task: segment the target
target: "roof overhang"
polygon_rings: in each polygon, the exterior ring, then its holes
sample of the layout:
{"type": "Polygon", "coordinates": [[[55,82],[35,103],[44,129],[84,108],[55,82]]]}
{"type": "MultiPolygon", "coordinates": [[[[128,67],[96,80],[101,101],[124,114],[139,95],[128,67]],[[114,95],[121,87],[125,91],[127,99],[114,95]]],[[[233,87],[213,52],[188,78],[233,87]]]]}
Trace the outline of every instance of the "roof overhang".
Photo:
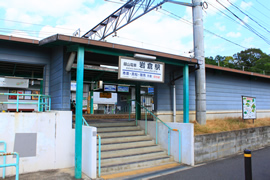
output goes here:
{"type": "Polygon", "coordinates": [[[48,46],[50,47],[62,45],[63,46],[68,46],[77,45],[75,44],[83,45],[91,47],[97,47],[104,48],[117,51],[126,52],[137,54],[143,54],[172,60],[190,64],[197,64],[197,60],[193,58],[192,58],[165,53],[156,51],[150,50],[134,47],[111,43],[100,41],[93,40],[71,36],[61,35],[62,34],[58,34],[51,36],[40,41],[39,45],[42,46],[48,46]]]}

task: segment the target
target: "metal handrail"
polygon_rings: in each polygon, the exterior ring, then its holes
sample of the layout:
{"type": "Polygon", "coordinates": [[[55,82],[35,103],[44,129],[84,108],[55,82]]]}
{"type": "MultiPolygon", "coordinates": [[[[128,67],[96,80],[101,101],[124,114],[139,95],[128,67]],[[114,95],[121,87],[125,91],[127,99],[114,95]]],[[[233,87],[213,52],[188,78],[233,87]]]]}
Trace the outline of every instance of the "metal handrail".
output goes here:
{"type": "Polygon", "coordinates": [[[0,153],[0,156],[5,156],[3,157],[10,155],[16,155],[16,163],[6,164],[0,165],[0,168],[10,167],[11,166],[15,166],[16,168],[16,178],[14,179],[19,180],[19,154],[16,152],[12,152],[10,153],[0,153]]]}
{"type": "MultiPolygon", "coordinates": [[[[181,162],[181,134],[180,130],[176,129],[174,129],[170,127],[164,122],[156,116],[150,111],[145,107],[139,103],[135,100],[128,100],[130,101],[134,101],[140,106],[146,110],[146,112],[149,112],[156,120],[156,144],[158,144],[158,121],[159,121],[168,128],[168,154],[170,157],[170,141],[171,131],[177,131],[179,135],[179,162],[181,162]]],[[[147,113],[145,113],[145,134],[147,134],[147,113]]],[[[137,121],[138,119],[136,115],[136,117],[136,124],[137,126],[137,121]]]]}
{"type": "Polygon", "coordinates": [[[18,112],[19,108],[19,104],[37,104],[38,106],[38,112],[43,111],[43,107],[45,107],[45,112],[48,109],[49,112],[51,109],[51,97],[49,95],[35,94],[26,94],[10,93],[0,93],[0,95],[13,96],[17,96],[15,100],[17,101],[15,102],[0,102],[0,104],[16,104],[16,112],[18,112]],[[38,102],[19,102],[19,96],[37,96],[38,98],[38,102]]]}
{"type": "MultiPolygon", "coordinates": [[[[101,171],[101,139],[100,135],[97,134],[98,140],[98,177],[100,177],[101,171]]],[[[86,118],[82,117],[83,123],[83,125],[89,126],[89,125],[85,119],[86,118]]]]}
{"type": "Polygon", "coordinates": [[[100,177],[101,173],[101,139],[100,135],[97,134],[98,140],[98,145],[99,143],[98,150],[98,177],[100,177]]]}
{"type": "MultiPolygon", "coordinates": [[[[6,153],[6,142],[4,141],[0,141],[0,143],[3,143],[4,145],[4,150],[0,150],[0,153],[6,153]]],[[[4,167],[3,166],[3,171],[2,176],[4,180],[5,178],[5,174],[6,170],[5,172],[6,168],[4,167]]],[[[6,164],[6,156],[2,157],[5,158],[3,160],[3,164],[6,164]]]]}

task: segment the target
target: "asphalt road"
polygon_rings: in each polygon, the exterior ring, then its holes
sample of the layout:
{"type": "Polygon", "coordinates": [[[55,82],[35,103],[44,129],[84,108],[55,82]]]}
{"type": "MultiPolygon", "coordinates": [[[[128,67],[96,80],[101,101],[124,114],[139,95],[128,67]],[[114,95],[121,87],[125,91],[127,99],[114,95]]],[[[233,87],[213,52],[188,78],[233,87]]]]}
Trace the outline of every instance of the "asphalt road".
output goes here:
{"type": "MultiPolygon", "coordinates": [[[[239,155],[225,159],[207,163],[185,170],[166,175],[154,178],[151,180],[245,180],[244,163],[244,158],[243,154],[239,155]]],[[[266,148],[255,151],[252,152],[252,174],[253,180],[270,180],[270,147],[266,147],[266,148]]]]}

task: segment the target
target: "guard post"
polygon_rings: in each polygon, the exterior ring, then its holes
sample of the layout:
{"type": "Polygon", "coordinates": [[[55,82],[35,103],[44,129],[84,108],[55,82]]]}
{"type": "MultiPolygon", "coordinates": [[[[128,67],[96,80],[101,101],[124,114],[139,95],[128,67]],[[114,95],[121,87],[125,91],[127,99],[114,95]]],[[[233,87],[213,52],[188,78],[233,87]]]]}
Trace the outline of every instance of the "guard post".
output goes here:
{"type": "Polygon", "coordinates": [[[251,150],[245,149],[244,152],[244,160],[245,166],[244,164],[245,168],[245,180],[252,180],[252,171],[251,156],[251,150]]]}

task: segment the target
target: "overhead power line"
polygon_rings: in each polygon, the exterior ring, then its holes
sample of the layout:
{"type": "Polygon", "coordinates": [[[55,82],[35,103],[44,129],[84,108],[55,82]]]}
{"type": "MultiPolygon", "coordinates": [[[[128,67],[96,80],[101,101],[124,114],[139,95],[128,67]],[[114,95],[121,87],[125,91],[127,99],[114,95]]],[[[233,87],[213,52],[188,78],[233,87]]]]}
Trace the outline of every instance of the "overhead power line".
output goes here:
{"type": "Polygon", "coordinates": [[[257,0],[256,1],[256,2],[266,9],[270,11],[269,7],[268,9],[267,7],[268,6],[264,5],[257,0]]]}
{"type": "Polygon", "coordinates": [[[228,1],[231,5],[237,9],[242,13],[245,15],[258,25],[265,30],[270,33],[270,31],[267,31],[269,30],[264,27],[259,23],[251,17],[246,13],[244,12],[238,7],[232,3],[228,0],[228,1]]]}
{"type": "Polygon", "coordinates": [[[229,9],[217,0],[216,0],[220,5],[228,11],[239,20],[246,26],[250,29],[249,30],[259,37],[263,40],[268,44],[270,45],[270,43],[269,39],[268,39],[262,35],[252,27],[239,17],[229,9]]]}
{"type": "MultiPolygon", "coordinates": [[[[211,31],[204,28],[204,31],[208,33],[224,40],[238,46],[242,48],[247,49],[247,48],[241,45],[226,38],[221,36],[222,35],[219,35],[211,31]]],[[[184,22],[190,25],[193,25],[193,23],[173,13],[167,10],[163,9],[161,9],[172,15],[176,17],[178,17],[174,19],[185,21],[184,22]]]]}
{"type": "MultiPolygon", "coordinates": [[[[26,22],[13,20],[6,19],[2,19],[0,18],[1,21],[6,21],[18,23],[31,25],[40,26],[48,26],[43,24],[38,24],[26,22]]],[[[74,29],[61,27],[54,27],[57,29],[61,29],[70,30],[74,31],[74,29]]]]}

